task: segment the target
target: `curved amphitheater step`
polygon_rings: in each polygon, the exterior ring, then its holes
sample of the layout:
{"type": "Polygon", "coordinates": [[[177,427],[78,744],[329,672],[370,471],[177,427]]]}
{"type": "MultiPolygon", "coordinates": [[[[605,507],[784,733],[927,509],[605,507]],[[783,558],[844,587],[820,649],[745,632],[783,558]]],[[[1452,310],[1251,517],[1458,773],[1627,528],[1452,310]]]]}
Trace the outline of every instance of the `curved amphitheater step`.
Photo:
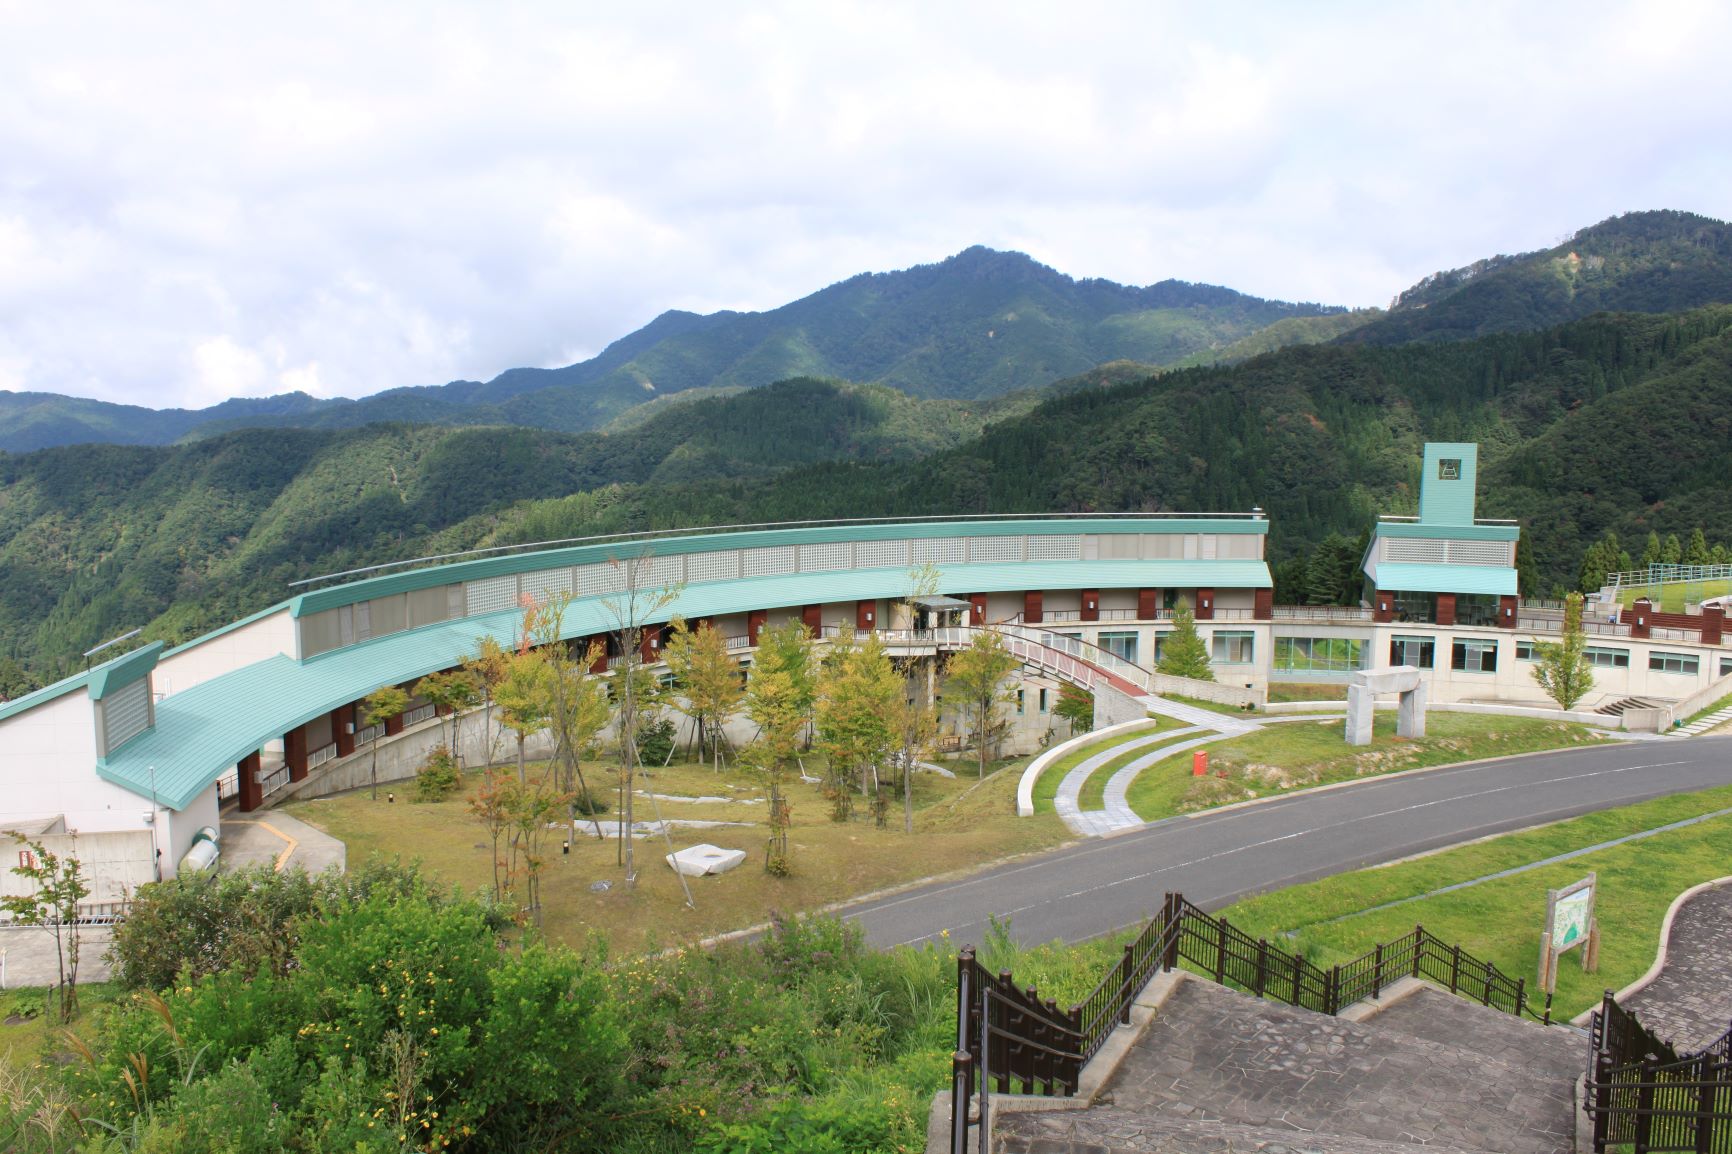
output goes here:
{"type": "Polygon", "coordinates": [[[1587,1060],[1587,1036],[1565,1025],[1546,1026],[1471,1002],[1428,985],[1421,985],[1416,991],[1388,1003],[1360,1022],[1433,1042],[1452,1044],[1471,1038],[1471,1048],[1478,1053],[1553,1077],[1573,1081],[1585,1068],[1587,1060]]]}
{"type": "Polygon", "coordinates": [[[1391,1142],[1244,1125],[1215,1120],[1152,1116],[1119,1116],[1110,1120],[1097,1111],[1030,1116],[1040,1118],[1039,1132],[1004,1134],[995,1145],[995,1154],[1484,1154],[1466,1148],[1391,1142]]]}
{"type": "Polygon", "coordinates": [[[1253,1150],[1402,1151],[1410,1147],[1505,1154],[1564,1154],[1574,1148],[1573,1077],[1552,1076],[1523,1057],[1512,1060],[1485,1053],[1475,1035],[1444,1043],[1368,1022],[1358,1023],[1251,998],[1192,976],[1180,981],[1104,1087],[1100,1105],[1086,1111],[1002,1112],[995,1118],[1002,1151],[1226,1151],[1253,1150]],[[1170,1123],[1193,1122],[1186,1147],[1170,1123]],[[1261,1136],[1225,1132],[1229,1126],[1276,1133],[1261,1136]],[[1139,1128],[1165,1144],[1140,1145],[1139,1128]]]}

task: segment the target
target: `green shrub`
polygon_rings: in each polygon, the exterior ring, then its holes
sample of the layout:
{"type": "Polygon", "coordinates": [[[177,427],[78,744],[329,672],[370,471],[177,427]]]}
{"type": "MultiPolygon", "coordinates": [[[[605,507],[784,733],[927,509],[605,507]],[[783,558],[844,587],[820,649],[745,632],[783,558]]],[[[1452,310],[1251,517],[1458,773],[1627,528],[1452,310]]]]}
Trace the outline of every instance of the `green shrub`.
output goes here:
{"type": "Polygon", "coordinates": [[[669,761],[674,745],[676,730],[673,720],[663,718],[643,723],[637,735],[637,749],[642,764],[653,768],[662,766],[669,761]]]}
{"type": "Polygon", "coordinates": [[[573,803],[577,813],[586,816],[598,816],[607,812],[610,807],[608,802],[600,795],[593,792],[587,788],[582,788],[575,792],[573,803]]]}
{"type": "Polygon", "coordinates": [[[456,791],[460,784],[461,776],[454,757],[447,746],[442,743],[434,747],[417,771],[415,801],[420,802],[436,802],[444,799],[456,791]]]}

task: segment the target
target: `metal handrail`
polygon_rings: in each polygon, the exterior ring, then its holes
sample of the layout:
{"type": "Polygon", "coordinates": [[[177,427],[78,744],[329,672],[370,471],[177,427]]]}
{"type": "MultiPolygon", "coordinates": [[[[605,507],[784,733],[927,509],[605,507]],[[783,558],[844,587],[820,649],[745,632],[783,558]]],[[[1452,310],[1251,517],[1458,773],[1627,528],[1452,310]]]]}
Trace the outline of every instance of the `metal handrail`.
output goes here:
{"type": "Polygon", "coordinates": [[[1618,1005],[1609,989],[1590,1020],[1591,1057],[1586,1082],[1584,1108],[1592,1122],[1592,1145],[1597,1154],[1609,1146],[1630,1145],[1640,1151],[1689,1151],[1725,1154],[1732,1151],[1732,1027],[1698,1051],[1681,1053],[1644,1026],[1634,1013],[1618,1005]]]}

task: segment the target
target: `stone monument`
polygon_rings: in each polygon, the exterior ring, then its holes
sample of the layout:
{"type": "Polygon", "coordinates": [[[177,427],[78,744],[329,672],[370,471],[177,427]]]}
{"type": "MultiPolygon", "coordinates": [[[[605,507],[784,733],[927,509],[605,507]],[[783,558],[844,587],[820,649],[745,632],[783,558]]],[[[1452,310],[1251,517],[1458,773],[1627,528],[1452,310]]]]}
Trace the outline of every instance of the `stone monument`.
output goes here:
{"type": "Polygon", "coordinates": [[[1397,736],[1415,738],[1424,737],[1427,688],[1415,666],[1396,666],[1383,670],[1354,672],[1350,678],[1344,739],[1351,745],[1368,745],[1372,741],[1374,706],[1377,693],[1400,693],[1397,723],[1397,736]]]}

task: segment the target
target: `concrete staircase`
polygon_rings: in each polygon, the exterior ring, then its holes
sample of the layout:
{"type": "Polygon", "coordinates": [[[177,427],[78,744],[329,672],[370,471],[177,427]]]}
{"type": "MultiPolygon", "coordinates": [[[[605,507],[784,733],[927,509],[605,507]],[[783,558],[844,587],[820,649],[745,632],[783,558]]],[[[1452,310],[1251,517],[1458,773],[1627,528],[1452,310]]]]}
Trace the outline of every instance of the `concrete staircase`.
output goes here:
{"type": "Polygon", "coordinates": [[[1586,1038],[1563,1027],[1544,1028],[1423,986],[1388,1002],[1360,1020],[1328,1016],[1256,999],[1186,974],[1174,984],[1147,1027],[1105,1081],[1091,1109],[1021,1109],[1008,1098],[994,1099],[994,1151],[998,1154],[1295,1154],[1314,1151],[1335,1154],[1564,1154],[1575,1149],[1574,1082],[1586,1060],[1586,1038]]]}

